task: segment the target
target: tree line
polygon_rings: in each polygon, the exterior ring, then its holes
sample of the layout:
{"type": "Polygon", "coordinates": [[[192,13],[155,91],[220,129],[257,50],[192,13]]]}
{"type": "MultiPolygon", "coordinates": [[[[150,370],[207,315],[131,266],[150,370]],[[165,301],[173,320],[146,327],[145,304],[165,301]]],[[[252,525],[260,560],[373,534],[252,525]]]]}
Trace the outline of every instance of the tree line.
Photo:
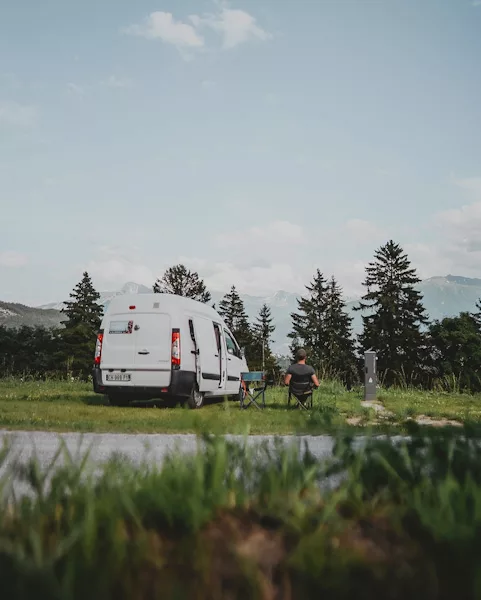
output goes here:
{"type": "MultiPolygon", "coordinates": [[[[475,392],[481,391],[481,301],[477,303],[474,313],[463,312],[456,316],[430,322],[424,307],[422,296],[415,286],[421,281],[400,245],[391,240],[375,251],[373,259],[367,266],[364,284],[365,292],[354,310],[362,314],[362,333],[354,336],[352,324],[353,317],[348,314],[342,289],[333,275],[328,279],[319,268],[305,288],[307,292],[297,300],[297,311],[291,314],[293,331],[289,334],[292,357],[300,346],[307,350],[310,362],[322,379],[338,379],[350,388],[363,380],[363,351],[373,350],[377,353],[379,377],[384,386],[407,385],[431,389],[437,386],[475,392]]],[[[98,303],[100,296],[93,286],[89,275],[86,271],[62,310],[66,317],[61,328],[52,329],[23,327],[15,330],[0,327],[0,376],[32,373],[44,376],[53,374],[86,377],[91,371],[96,336],[104,308],[98,303]]],[[[203,279],[180,263],[171,267],[153,284],[153,292],[186,296],[211,305],[219,312],[243,349],[250,369],[264,369],[278,377],[280,370],[272,350],[275,327],[269,306],[265,303],[252,323],[248,319],[243,302],[234,285],[215,307],[203,279]]]]}

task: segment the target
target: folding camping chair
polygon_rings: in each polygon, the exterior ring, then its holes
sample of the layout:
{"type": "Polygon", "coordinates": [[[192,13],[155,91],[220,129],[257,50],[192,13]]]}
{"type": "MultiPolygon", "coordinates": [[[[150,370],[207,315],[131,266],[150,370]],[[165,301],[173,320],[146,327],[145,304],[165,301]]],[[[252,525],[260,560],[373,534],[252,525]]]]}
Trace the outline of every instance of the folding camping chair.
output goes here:
{"type": "Polygon", "coordinates": [[[265,408],[265,392],[268,383],[264,371],[255,371],[251,372],[241,373],[241,381],[246,383],[246,390],[241,388],[240,397],[240,408],[246,408],[252,404],[254,404],[258,409],[265,408]],[[250,382],[262,384],[255,386],[252,394],[248,384],[250,382]],[[260,397],[262,404],[261,407],[256,400],[260,397]],[[249,399],[247,403],[245,402],[246,398],[249,399]]]}
{"type": "Polygon", "coordinates": [[[296,405],[294,408],[298,407],[307,410],[312,407],[313,403],[313,394],[314,386],[312,381],[306,382],[296,382],[291,379],[289,383],[288,392],[288,407],[290,407],[292,395],[296,400],[296,405]]]}

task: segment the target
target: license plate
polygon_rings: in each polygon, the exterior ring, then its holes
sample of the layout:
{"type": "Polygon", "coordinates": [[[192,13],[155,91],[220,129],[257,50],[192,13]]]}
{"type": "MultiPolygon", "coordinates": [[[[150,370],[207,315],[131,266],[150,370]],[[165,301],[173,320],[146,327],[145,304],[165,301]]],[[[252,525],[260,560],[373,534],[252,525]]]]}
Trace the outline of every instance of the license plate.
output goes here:
{"type": "Polygon", "coordinates": [[[106,380],[109,381],[130,381],[131,379],[131,375],[126,373],[108,373],[110,374],[106,374],[106,380]]]}

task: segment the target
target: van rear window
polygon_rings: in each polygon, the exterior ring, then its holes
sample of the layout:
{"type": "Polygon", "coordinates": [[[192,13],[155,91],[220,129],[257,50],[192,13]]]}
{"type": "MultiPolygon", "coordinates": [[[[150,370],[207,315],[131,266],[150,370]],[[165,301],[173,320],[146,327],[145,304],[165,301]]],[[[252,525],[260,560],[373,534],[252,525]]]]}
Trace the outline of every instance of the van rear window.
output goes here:
{"type": "Polygon", "coordinates": [[[109,325],[109,334],[128,334],[132,333],[133,321],[111,321],[109,325]]]}

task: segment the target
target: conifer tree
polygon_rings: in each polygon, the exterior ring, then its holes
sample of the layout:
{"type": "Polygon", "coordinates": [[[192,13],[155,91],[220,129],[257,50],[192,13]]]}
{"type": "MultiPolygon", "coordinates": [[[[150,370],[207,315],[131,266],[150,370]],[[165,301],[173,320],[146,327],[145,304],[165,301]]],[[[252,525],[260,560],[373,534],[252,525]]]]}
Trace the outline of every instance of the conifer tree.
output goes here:
{"type": "Polygon", "coordinates": [[[153,287],[154,293],[168,293],[191,298],[204,303],[208,303],[211,299],[211,294],[207,290],[204,282],[199,276],[197,272],[188,270],[183,264],[178,264],[167,269],[161,279],[157,279],[153,287]]]}
{"type": "Polygon", "coordinates": [[[263,340],[266,348],[269,349],[271,344],[274,340],[272,340],[272,334],[275,330],[275,325],[273,325],[273,318],[271,314],[271,309],[267,304],[263,304],[256,319],[256,323],[254,326],[254,330],[259,338],[263,340]]]}
{"type": "Polygon", "coordinates": [[[275,365],[275,359],[272,354],[270,346],[273,340],[271,338],[272,334],[275,330],[275,325],[273,325],[273,319],[271,315],[271,310],[267,304],[264,304],[260,309],[253,328],[254,341],[256,354],[256,361],[260,366],[259,368],[265,369],[268,363],[272,369],[273,362],[275,365]]]}
{"type": "Polygon", "coordinates": [[[353,310],[370,312],[362,316],[364,332],[358,337],[363,350],[373,349],[377,354],[379,371],[384,373],[385,384],[391,384],[406,378],[410,383],[420,372],[425,359],[425,337],[421,330],[421,326],[429,324],[423,305],[421,293],[413,287],[421,281],[418,277],[407,256],[398,244],[391,240],[375,251],[374,261],[366,267],[366,277],[363,283],[367,290],[360,303],[353,310]]]}
{"type": "Polygon", "coordinates": [[[65,359],[70,360],[74,372],[80,376],[86,376],[91,370],[93,362],[97,333],[100,326],[103,313],[103,306],[98,303],[100,295],[95,289],[88,273],[84,272],[81,280],[70,294],[71,300],[66,302],[62,311],[68,318],[61,323],[66,327],[61,330],[61,353],[65,359]]]}
{"type": "Polygon", "coordinates": [[[308,353],[309,361],[316,369],[322,378],[338,378],[350,385],[357,377],[357,370],[354,351],[354,340],[352,336],[352,318],[347,314],[345,303],[342,297],[342,290],[333,276],[328,282],[318,268],[313,280],[306,288],[310,294],[298,300],[299,313],[292,313],[293,329],[289,336],[292,340],[291,349],[294,355],[298,347],[304,347],[308,353]]]}
{"type": "Polygon", "coordinates": [[[474,319],[479,328],[481,329],[481,298],[476,301],[475,308],[477,309],[471,314],[474,319]]]}
{"type": "Polygon", "coordinates": [[[219,304],[218,312],[222,317],[230,330],[236,339],[241,348],[245,348],[246,358],[248,361],[252,361],[254,353],[253,348],[253,334],[245,311],[244,304],[235,287],[236,286],[232,286],[230,292],[224,295],[219,304]]]}
{"type": "Polygon", "coordinates": [[[308,354],[308,361],[318,372],[322,377],[324,373],[326,350],[325,322],[327,305],[327,293],[328,289],[326,279],[318,268],[311,283],[305,286],[308,292],[306,296],[297,300],[299,313],[291,313],[293,328],[289,336],[292,340],[291,349],[294,356],[297,349],[302,346],[308,354]]]}
{"type": "Polygon", "coordinates": [[[325,335],[326,347],[326,370],[331,377],[340,379],[350,386],[357,377],[357,370],[355,352],[355,344],[352,332],[352,322],[353,318],[347,313],[345,301],[342,296],[342,290],[333,275],[329,281],[326,296],[325,335]]]}
{"type": "Polygon", "coordinates": [[[462,312],[458,315],[435,321],[430,325],[429,330],[432,353],[432,369],[438,381],[449,386],[447,390],[452,391],[454,387],[476,393],[481,392],[481,333],[479,329],[479,324],[473,314],[462,312]]]}

